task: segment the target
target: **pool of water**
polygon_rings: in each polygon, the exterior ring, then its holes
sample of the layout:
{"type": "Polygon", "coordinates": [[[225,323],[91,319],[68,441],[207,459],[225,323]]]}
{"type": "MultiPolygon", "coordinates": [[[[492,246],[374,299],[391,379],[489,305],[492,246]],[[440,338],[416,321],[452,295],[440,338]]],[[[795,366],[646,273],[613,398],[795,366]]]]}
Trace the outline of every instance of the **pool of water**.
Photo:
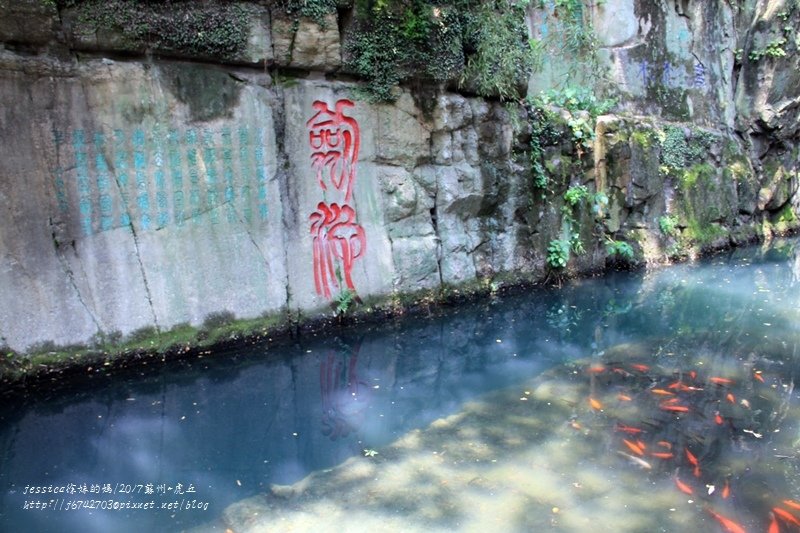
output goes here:
{"type": "Polygon", "coordinates": [[[261,345],[233,352],[208,354],[204,359],[135,378],[117,379],[67,391],[48,399],[6,403],[0,410],[0,531],[78,532],[177,531],[395,530],[400,531],[584,531],[590,527],[619,531],[766,530],[774,519],[783,532],[800,522],[800,476],[797,455],[800,444],[800,414],[793,382],[799,375],[796,351],[800,334],[800,247],[795,239],[642,274],[614,274],[554,289],[495,299],[432,316],[327,338],[306,338],[279,348],[261,345]]]}

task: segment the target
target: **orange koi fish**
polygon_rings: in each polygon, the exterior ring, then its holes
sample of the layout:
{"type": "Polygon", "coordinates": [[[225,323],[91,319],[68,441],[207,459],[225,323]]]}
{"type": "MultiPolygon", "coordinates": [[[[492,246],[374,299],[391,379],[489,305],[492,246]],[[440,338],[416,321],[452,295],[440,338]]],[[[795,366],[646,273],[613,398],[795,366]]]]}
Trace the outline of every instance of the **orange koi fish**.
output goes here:
{"type": "Polygon", "coordinates": [[[594,367],[589,367],[586,371],[591,374],[596,374],[601,373],[605,371],[605,367],[603,366],[592,366],[594,367]]]}
{"type": "Polygon", "coordinates": [[[671,405],[676,403],[680,401],[678,398],[671,398],[661,402],[660,405],[671,405]]]}
{"type": "Polygon", "coordinates": [[[685,406],[675,405],[660,405],[660,409],[667,411],[676,412],[687,412],[691,409],[685,406]]]}
{"type": "Polygon", "coordinates": [[[653,394],[665,396],[674,396],[674,393],[663,389],[658,388],[656,389],[650,389],[653,394]]]}
{"type": "Polygon", "coordinates": [[[615,430],[623,432],[630,434],[638,434],[644,432],[644,430],[639,428],[624,425],[619,423],[615,426],[615,430]]]}
{"type": "Polygon", "coordinates": [[[726,480],[721,495],[723,499],[727,499],[730,495],[730,489],[728,480],[726,480]]]}
{"type": "Polygon", "coordinates": [[[770,525],[768,531],[768,533],[780,533],[780,531],[778,523],[774,513],[770,513],[771,520],[770,525]]]}
{"type": "Polygon", "coordinates": [[[695,456],[686,448],[685,449],[686,456],[688,460],[694,467],[693,473],[695,477],[700,477],[701,473],[699,465],[699,462],[695,456]]]}
{"type": "Polygon", "coordinates": [[[631,364],[630,367],[641,372],[645,372],[649,371],[650,367],[646,365],[642,364],[631,364]]]}
{"type": "Polygon", "coordinates": [[[670,442],[661,440],[657,442],[658,445],[664,447],[668,449],[672,449],[672,445],[670,442]]]}
{"type": "Polygon", "coordinates": [[[667,389],[680,389],[683,385],[680,380],[679,380],[667,386],[667,389]]]}
{"type": "Polygon", "coordinates": [[[693,489],[689,486],[680,481],[677,476],[674,479],[677,487],[680,491],[686,493],[684,494],[693,495],[693,489]]]}
{"type": "Polygon", "coordinates": [[[766,382],[761,374],[763,373],[760,371],[755,371],[754,374],[754,378],[759,381],[763,383],[766,382]]]}
{"type": "Polygon", "coordinates": [[[731,533],[746,533],[746,530],[742,526],[731,520],[717,513],[710,509],[706,509],[725,529],[731,533]]]}
{"type": "Polygon", "coordinates": [[[632,399],[631,397],[620,393],[617,397],[619,400],[624,401],[631,401],[632,399]]]}
{"type": "Polygon", "coordinates": [[[647,447],[647,445],[642,441],[638,439],[637,438],[636,444],[644,451],[646,451],[647,447]]]}
{"type": "Polygon", "coordinates": [[[602,403],[595,399],[591,397],[589,397],[589,403],[592,408],[596,410],[602,410],[603,407],[602,403]]]}
{"type": "Polygon", "coordinates": [[[723,419],[721,416],[718,411],[716,412],[715,413],[715,423],[718,425],[722,425],[723,423],[723,419]]]}
{"type": "Polygon", "coordinates": [[[623,439],[623,442],[631,451],[640,456],[644,456],[644,451],[636,444],[626,439],[623,439]]]}
{"type": "Polygon", "coordinates": [[[581,430],[582,428],[581,424],[578,422],[573,420],[573,421],[570,422],[570,425],[573,429],[577,430],[581,430]]]}
{"type": "Polygon", "coordinates": [[[674,457],[674,454],[670,452],[650,452],[650,456],[662,459],[669,459],[674,457]]]}
{"type": "Polygon", "coordinates": [[[689,375],[692,380],[696,379],[697,375],[696,371],[693,370],[689,372],[689,375]]]}
{"type": "Polygon", "coordinates": [[[710,377],[709,381],[716,384],[725,384],[725,385],[734,383],[734,381],[730,379],[719,377],[710,377]]]}
{"type": "Polygon", "coordinates": [[[772,510],[777,516],[781,518],[788,523],[794,524],[795,525],[800,526],[800,521],[793,515],[787,511],[778,507],[773,507],[772,510]]]}
{"type": "Polygon", "coordinates": [[[735,404],[735,398],[733,394],[732,393],[728,393],[726,397],[727,400],[731,403],[735,404]]]}
{"type": "Polygon", "coordinates": [[[800,510],[800,504],[797,503],[792,500],[783,500],[782,503],[787,506],[794,509],[799,510],[800,510]]]}

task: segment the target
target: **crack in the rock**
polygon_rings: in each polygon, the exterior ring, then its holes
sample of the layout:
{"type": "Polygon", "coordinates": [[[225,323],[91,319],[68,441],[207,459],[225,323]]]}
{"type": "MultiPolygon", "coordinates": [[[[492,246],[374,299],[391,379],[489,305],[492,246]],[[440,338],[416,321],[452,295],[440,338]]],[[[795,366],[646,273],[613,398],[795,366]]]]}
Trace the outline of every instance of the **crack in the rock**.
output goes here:
{"type": "Polygon", "coordinates": [[[153,323],[157,332],[161,331],[153,303],[152,295],[143,262],[141,256],[137,234],[134,225],[130,221],[129,226],[133,239],[137,260],[140,270],[145,290],[146,295],[151,312],[153,316],[153,323]]]}
{"type": "MultiPolygon", "coordinates": [[[[102,333],[103,329],[99,320],[88,304],[84,299],[82,294],[75,280],[75,276],[67,261],[66,257],[59,251],[59,247],[56,245],[55,254],[58,261],[67,277],[70,285],[73,289],[80,303],[92,320],[96,328],[98,333],[102,333]]],[[[49,222],[51,229],[51,233],[54,244],[56,241],[55,229],[53,229],[52,218],[49,222]]],[[[79,260],[77,252],[74,248],[74,244],[72,244],[76,258],[79,260]]]]}

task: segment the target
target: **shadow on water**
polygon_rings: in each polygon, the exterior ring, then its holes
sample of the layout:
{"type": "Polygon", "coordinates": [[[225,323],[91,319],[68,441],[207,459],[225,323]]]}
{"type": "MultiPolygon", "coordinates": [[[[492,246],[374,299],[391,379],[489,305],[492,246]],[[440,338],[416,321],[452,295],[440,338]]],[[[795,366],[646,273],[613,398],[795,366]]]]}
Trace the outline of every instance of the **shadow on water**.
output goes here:
{"type": "Polygon", "coordinates": [[[764,251],[751,250],[644,274],[621,274],[577,282],[560,290],[503,298],[420,320],[411,320],[328,339],[308,339],[278,351],[264,347],[214,356],[139,379],[112,382],[22,406],[8,406],[1,412],[0,529],[35,531],[249,531],[341,529],[345,531],[410,530],[583,531],[590,527],[624,531],[714,530],[723,518],[765,530],[774,507],[800,515],[783,501],[800,499],[797,467],[798,417],[795,394],[800,295],[796,241],[786,241],[764,251]],[[63,486],[74,483],[81,498],[163,503],[190,498],[209,503],[208,510],[24,510],[25,501],[64,498],[23,495],[25,485],[63,486]],[[106,494],[102,486],[120,484],[153,485],[154,494],[106,494]],[[177,482],[195,493],[175,495],[177,482]]]}

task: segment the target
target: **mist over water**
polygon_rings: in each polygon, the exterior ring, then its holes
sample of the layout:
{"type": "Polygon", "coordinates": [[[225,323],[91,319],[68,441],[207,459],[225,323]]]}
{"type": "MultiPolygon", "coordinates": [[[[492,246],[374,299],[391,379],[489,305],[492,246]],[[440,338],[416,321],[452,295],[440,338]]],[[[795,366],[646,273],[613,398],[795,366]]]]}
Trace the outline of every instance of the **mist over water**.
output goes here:
{"type": "Polygon", "coordinates": [[[341,529],[345,530],[544,530],[585,531],[589,526],[625,531],[680,531],[724,528],[717,515],[753,530],[766,530],[773,507],[800,498],[797,461],[800,421],[796,393],[800,290],[800,248],[794,239],[645,273],[620,273],[572,283],[562,288],[497,298],[434,315],[325,338],[305,338],[282,348],[255,347],[214,355],[137,379],[122,379],[0,409],[0,529],[10,531],[226,531],[341,529]],[[23,509],[25,502],[108,500],[154,503],[155,509],[23,509]],[[23,495],[26,486],[63,486],[75,485],[76,494],[23,495]],[[207,509],[160,509],[164,503],[208,502],[207,509]]]}

